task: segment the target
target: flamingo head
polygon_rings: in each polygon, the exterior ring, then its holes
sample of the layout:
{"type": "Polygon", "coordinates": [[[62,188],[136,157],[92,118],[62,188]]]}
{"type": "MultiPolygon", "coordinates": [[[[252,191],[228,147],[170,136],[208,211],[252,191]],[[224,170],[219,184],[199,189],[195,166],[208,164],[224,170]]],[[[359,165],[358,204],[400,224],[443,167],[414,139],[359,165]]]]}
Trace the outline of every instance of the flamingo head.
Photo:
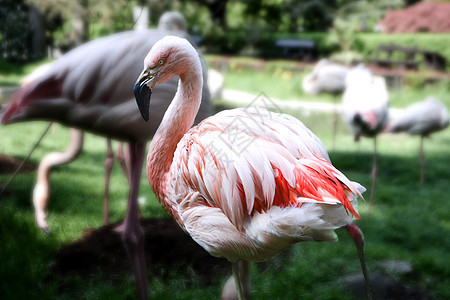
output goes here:
{"type": "Polygon", "coordinates": [[[134,93],[138,107],[144,119],[148,122],[149,116],[149,108],[151,95],[153,90],[157,84],[164,82],[176,75],[183,76],[190,70],[192,70],[191,65],[194,60],[190,59],[192,56],[197,57],[198,64],[198,53],[190,43],[186,39],[174,36],[166,36],[160,40],[155,44],[147,55],[144,61],[144,68],[137,80],[134,87],[134,93]]]}

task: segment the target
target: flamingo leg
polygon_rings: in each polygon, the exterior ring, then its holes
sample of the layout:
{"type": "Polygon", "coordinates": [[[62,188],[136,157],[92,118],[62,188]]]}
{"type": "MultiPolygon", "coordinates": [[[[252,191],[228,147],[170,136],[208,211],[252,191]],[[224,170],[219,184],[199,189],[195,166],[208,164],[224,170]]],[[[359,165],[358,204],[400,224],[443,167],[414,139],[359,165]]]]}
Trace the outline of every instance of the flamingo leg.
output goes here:
{"type": "MultiPolygon", "coordinates": [[[[249,261],[244,260],[240,260],[238,263],[239,277],[241,285],[243,297],[245,299],[250,299],[250,265],[249,261]]],[[[233,275],[228,278],[228,279],[224,286],[221,297],[222,300],[234,300],[239,299],[239,294],[236,282],[236,277],[233,275]]]]}
{"type": "Polygon", "coordinates": [[[364,237],[362,232],[357,225],[351,223],[346,225],[346,227],[356,246],[365,281],[368,298],[370,300],[372,299],[372,294],[369,277],[365,260],[364,249],[364,237]]]}
{"type": "Polygon", "coordinates": [[[127,210],[123,228],[122,237],[129,259],[133,273],[139,299],[147,299],[148,297],[146,268],[144,250],[144,233],[142,228],[139,223],[138,212],[138,194],[145,149],[145,144],[141,143],[129,143],[129,149],[131,165],[131,179],[129,196],[127,210]]]}
{"type": "Polygon", "coordinates": [[[69,163],[76,159],[82,151],[83,145],[83,138],[84,134],[83,131],[72,128],[70,130],[70,144],[68,149],[64,152],[56,152],[47,154],[41,161],[38,168],[37,179],[33,192],[33,202],[35,210],[35,216],[38,227],[46,234],[50,233],[47,222],[45,210],[47,206],[50,195],[50,187],[49,178],[52,167],[69,163]]]}
{"type": "Polygon", "coordinates": [[[232,265],[233,274],[238,293],[238,299],[240,300],[245,300],[242,287],[242,283],[240,278],[239,261],[235,261],[237,262],[233,262],[232,265]]]}
{"type": "Polygon", "coordinates": [[[114,157],[112,149],[111,140],[107,138],[107,157],[105,161],[105,179],[104,200],[104,224],[107,225],[109,224],[109,192],[110,178],[112,167],[114,163],[114,157]]]}
{"type": "Polygon", "coordinates": [[[123,142],[119,142],[119,144],[117,152],[117,159],[119,162],[127,178],[128,182],[130,182],[130,170],[129,166],[130,164],[130,160],[129,153],[125,153],[123,150],[123,142]]]}
{"type": "Polygon", "coordinates": [[[424,137],[422,134],[420,142],[420,153],[419,151],[420,159],[420,183],[423,184],[424,182],[425,176],[424,172],[425,170],[425,159],[423,145],[424,141],[424,137]]]}
{"type": "Polygon", "coordinates": [[[332,148],[334,151],[335,147],[335,143],[337,132],[338,115],[337,108],[337,95],[335,94],[333,95],[334,107],[333,125],[332,148]]]}
{"type": "Polygon", "coordinates": [[[372,183],[370,195],[369,206],[369,211],[370,211],[372,204],[373,199],[374,197],[376,181],[377,171],[377,152],[376,135],[374,138],[374,146],[373,157],[372,176],[372,183]]]}
{"type": "Polygon", "coordinates": [[[250,262],[246,260],[241,260],[238,262],[240,274],[241,286],[243,290],[243,293],[244,299],[250,299],[250,262]]]}

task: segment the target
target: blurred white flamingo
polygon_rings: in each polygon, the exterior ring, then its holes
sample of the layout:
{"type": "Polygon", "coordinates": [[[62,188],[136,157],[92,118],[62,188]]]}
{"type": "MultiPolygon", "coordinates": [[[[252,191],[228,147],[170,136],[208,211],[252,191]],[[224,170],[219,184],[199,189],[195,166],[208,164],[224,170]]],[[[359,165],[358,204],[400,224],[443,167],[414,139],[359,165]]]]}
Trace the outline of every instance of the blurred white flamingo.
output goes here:
{"type": "Polygon", "coordinates": [[[342,109],[343,119],[347,123],[354,134],[355,141],[359,141],[360,136],[372,137],[374,141],[372,177],[372,184],[370,196],[370,206],[374,196],[377,172],[377,157],[376,140],[377,136],[386,126],[388,119],[389,96],[384,77],[374,76],[370,70],[363,65],[358,65],[350,70],[346,79],[346,88],[343,95],[342,109]]]}
{"type": "Polygon", "coordinates": [[[447,107],[440,101],[432,97],[429,97],[424,100],[413,104],[408,107],[397,117],[390,122],[386,128],[386,131],[391,132],[406,132],[412,135],[420,135],[420,149],[419,153],[420,157],[420,182],[423,183],[425,178],[425,159],[423,145],[424,138],[429,136],[431,133],[445,129],[449,124],[449,113],[447,107]]]}
{"type": "Polygon", "coordinates": [[[335,145],[335,139],[337,131],[337,96],[344,92],[346,84],[346,77],[350,69],[349,67],[337,64],[327,59],[321,59],[315,66],[311,73],[307,74],[302,81],[302,85],[303,89],[306,93],[315,95],[321,93],[328,93],[333,95],[334,104],[333,135],[333,140],[332,144],[333,150],[335,145]]]}

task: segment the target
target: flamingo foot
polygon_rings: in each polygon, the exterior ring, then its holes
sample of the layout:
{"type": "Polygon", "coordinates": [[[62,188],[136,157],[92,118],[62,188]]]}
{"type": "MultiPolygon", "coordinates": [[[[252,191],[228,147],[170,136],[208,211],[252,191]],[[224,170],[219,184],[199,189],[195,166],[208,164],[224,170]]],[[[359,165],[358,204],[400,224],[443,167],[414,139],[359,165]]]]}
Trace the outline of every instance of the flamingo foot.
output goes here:
{"type": "Polygon", "coordinates": [[[134,224],[123,224],[122,239],[126,248],[133,273],[139,300],[140,299],[148,299],[147,280],[145,257],[144,248],[144,232],[138,222],[134,224]]]}
{"type": "Polygon", "coordinates": [[[117,233],[122,233],[124,232],[125,224],[123,223],[113,228],[113,231],[117,233]]]}
{"type": "Polygon", "coordinates": [[[38,226],[44,233],[50,232],[48,224],[46,220],[46,215],[44,211],[37,209],[36,208],[35,215],[35,219],[38,226]]]}
{"type": "Polygon", "coordinates": [[[41,231],[47,236],[53,235],[52,234],[52,233],[50,229],[48,228],[50,227],[40,227],[41,231]]]}

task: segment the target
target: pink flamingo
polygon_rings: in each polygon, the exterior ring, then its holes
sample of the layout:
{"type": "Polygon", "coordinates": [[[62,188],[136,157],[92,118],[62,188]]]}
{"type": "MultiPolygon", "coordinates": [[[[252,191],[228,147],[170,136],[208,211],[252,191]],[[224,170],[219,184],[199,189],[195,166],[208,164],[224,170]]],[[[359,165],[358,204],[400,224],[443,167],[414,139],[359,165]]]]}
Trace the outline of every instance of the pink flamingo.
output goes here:
{"type": "MultiPolygon", "coordinates": [[[[144,122],[140,116],[135,103],[131,86],[140,72],[140,63],[154,43],[169,33],[187,36],[182,32],[174,32],[155,30],[144,30],[119,33],[92,41],[72,50],[53,63],[43,75],[27,84],[16,93],[5,108],[2,115],[2,124],[9,124],[23,121],[40,120],[50,120],[110,138],[127,142],[130,156],[129,165],[130,186],[127,211],[122,229],[122,237],[130,259],[139,298],[145,300],[148,296],[146,270],[144,255],[144,234],[138,220],[138,191],[146,144],[153,136],[162,118],[162,111],[166,110],[177,89],[177,82],[176,78],[165,83],[163,88],[157,92],[155,101],[151,106],[154,110],[149,117],[150,122],[144,122]]],[[[201,120],[210,114],[209,92],[206,86],[200,93],[204,96],[197,120],[201,120]]],[[[206,67],[203,75],[206,79],[206,67]]]]}
{"type": "MultiPolygon", "coordinates": [[[[50,198],[50,182],[49,178],[51,172],[54,167],[64,165],[76,160],[81,153],[83,148],[84,138],[84,131],[74,128],[70,128],[70,143],[68,148],[63,152],[53,152],[46,155],[42,159],[38,167],[36,184],[33,190],[33,203],[35,210],[35,219],[38,226],[44,233],[49,234],[50,232],[48,225],[45,211],[50,198]]],[[[107,157],[105,161],[105,176],[104,199],[104,225],[109,224],[109,185],[111,172],[114,161],[114,154],[112,148],[111,140],[107,137],[107,157]]],[[[22,86],[26,85],[34,81],[40,80],[41,76],[45,76],[45,72],[51,67],[51,62],[38,67],[30,74],[21,79],[22,86]]],[[[123,144],[121,141],[118,147],[117,158],[129,182],[129,175],[127,157],[123,150],[123,144]]]]}
{"type": "Polygon", "coordinates": [[[204,120],[197,127],[191,128],[200,103],[202,86],[201,65],[196,51],[185,39],[169,35],[156,43],[144,60],[144,68],[135,85],[134,90],[137,104],[144,119],[149,120],[150,97],[155,86],[176,75],[180,77],[178,89],[150,145],[147,160],[147,172],[150,185],[163,207],[193,239],[212,255],[227,258],[231,263],[240,299],[250,293],[241,287],[248,287],[247,277],[241,285],[238,264],[239,260],[264,261],[276,255],[294,243],[305,241],[333,241],[337,238],[333,230],[345,226],[357,244],[363,270],[366,275],[363,253],[363,239],[361,231],[352,221],[359,218],[356,209],[357,199],[365,189],[357,183],[349,180],[332,165],[321,141],[298,120],[288,115],[272,113],[260,108],[226,110],[204,120]]]}
{"type": "MultiPolygon", "coordinates": [[[[50,183],[49,179],[52,168],[70,163],[78,158],[83,149],[84,131],[75,128],[71,128],[69,148],[63,152],[53,152],[48,154],[42,159],[38,170],[36,183],[33,192],[33,202],[35,209],[35,217],[38,227],[45,233],[50,233],[46,215],[46,208],[50,198],[50,183]]],[[[169,11],[163,14],[160,18],[158,26],[159,31],[167,33],[171,31],[177,31],[187,34],[187,25],[184,16],[178,12],[169,11]]],[[[107,138],[107,157],[105,161],[105,179],[103,207],[104,219],[104,224],[109,224],[109,185],[111,172],[114,161],[114,155],[111,144],[111,139],[107,138]]],[[[120,141],[116,155],[118,161],[123,169],[128,181],[130,181],[129,166],[129,155],[123,151],[123,143],[120,141]]],[[[51,67],[51,62],[37,68],[29,75],[22,79],[22,85],[38,80],[41,80],[41,76],[45,76],[45,72],[51,67]]],[[[170,98],[175,93],[176,85],[168,85],[166,89],[170,98]]],[[[134,39],[120,41],[131,48],[139,41],[134,39]]],[[[152,118],[154,131],[156,129],[161,118],[152,118]]],[[[161,117],[167,106],[163,101],[164,106],[158,109],[161,117]]],[[[122,87],[128,89],[127,85],[119,86],[119,91],[122,87]]],[[[107,86],[99,85],[99,89],[107,86]]],[[[97,61],[102,62],[104,58],[101,58],[97,61]]],[[[203,114],[204,118],[210,114],[203,114]]],[[[84,60],[84,56],[79,58],[84,60]]],[[[81,61],[75,63],[83,63],[81,61]]]]}

